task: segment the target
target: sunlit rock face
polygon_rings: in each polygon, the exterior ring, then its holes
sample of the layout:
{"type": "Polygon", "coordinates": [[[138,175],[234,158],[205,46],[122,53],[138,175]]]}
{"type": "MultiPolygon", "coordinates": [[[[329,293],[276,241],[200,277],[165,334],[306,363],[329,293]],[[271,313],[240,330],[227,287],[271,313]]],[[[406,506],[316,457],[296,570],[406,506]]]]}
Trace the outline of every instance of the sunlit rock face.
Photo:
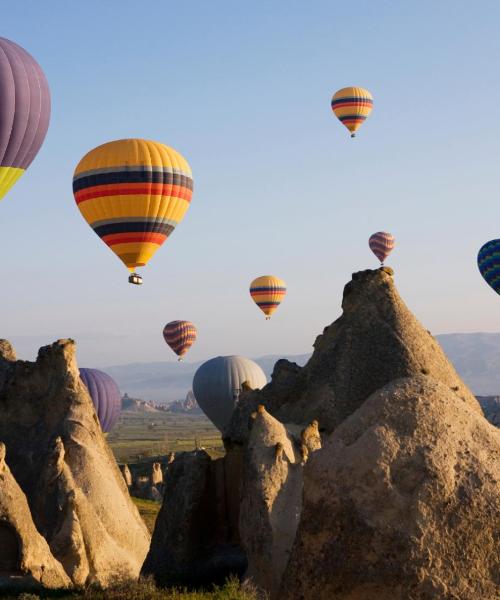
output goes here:
{"type": "Polygon", "coordinates": [[[26,498],[34,525],[46,541],[53,557],[62,565],[67,576],[76,584],[98,583],[104,587],[121,579],[137,578],[149,546],[149,534],[129,496],[127,487],[103,435],[87,390],[81,382],[75,356],[75,343],[71,340],[61,340],[40,350],[36,362],[17,361],[12,347],[5,341],[0,342],[0,439],[6,445],[8,466],[26,498]]]}
{"type": "MultiPolygon", "coordinates": [[[[343,291],[342,315],[316,338],[313,356],[303,368],[284,360],[277,361],[270,384],[261,390],[243,390],[224,436],[227,453],[222,462],[233,466],[230,481],[221,477],[213,487],[198,479],[198,490],[203,487],[207,505],[221,497],[231,509],[231,524],[238,523],[237,543],[249,562],[243,579],[273,600],[477,600],[493,600],[499,597],[500,458],[499,433],[484,417],[476,399],[461,380],[432,335],[419,323],[397,293],[391,268],[355,273],[343,291]]],[[[194,527],[200,513],[192,514],[192,503],[175,516],[175,523],[186,517],[184,529],[194,527]]],[[[177,505],[175,489],[169,496],[168,486],[163,506],[177,505]]],[[[210,461],[205,456],[203,473],[210,471],[210,461]]],[[[166,531],[163,518],[156,525],[166,531]]]]}

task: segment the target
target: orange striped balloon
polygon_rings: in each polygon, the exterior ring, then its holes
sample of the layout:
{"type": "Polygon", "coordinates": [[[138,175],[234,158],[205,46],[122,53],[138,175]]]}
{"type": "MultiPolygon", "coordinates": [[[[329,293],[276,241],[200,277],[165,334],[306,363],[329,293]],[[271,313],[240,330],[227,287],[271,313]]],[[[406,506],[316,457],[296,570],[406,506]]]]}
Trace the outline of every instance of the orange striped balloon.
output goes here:
{"type": "Polygon", "coordinates": [[[373,107],[373,98],[370,92],[364,88],[356,87],[347,87],[341,89],[334,94],[331,103],[332,110],[337,117],[342,123],[351,133],[351,137],[355,137],[355,133],[364,122],[371,112],[373,107]]]}
{"type": "Polygon", "coordinates": [[[372,251],[383,265],[383,264],[387,257],[393,249],[395,244],[395,240],[394,236],[390,233],[386,232],[378,232],[371,235],[369,239],[369,246],[372,251]]]}
{"type": "Polygon", "coordinates": [[[269,275],[259,277],[252,281],[250,288],[250,294],[252,298],[266,316],[266,320],[270,320],[271,316],[276,310],[286,294],[287,289],[284,281],[277,277],[269,275]]]}
{"type": "Polygon", "coordinates": [[[166,324],[163,330],[163,335],[166,342],[170,347],[179,357],[178,361],[180,361],[197,339],[197,329],[192,322],[181,320],[176,320],[166,324]]]}

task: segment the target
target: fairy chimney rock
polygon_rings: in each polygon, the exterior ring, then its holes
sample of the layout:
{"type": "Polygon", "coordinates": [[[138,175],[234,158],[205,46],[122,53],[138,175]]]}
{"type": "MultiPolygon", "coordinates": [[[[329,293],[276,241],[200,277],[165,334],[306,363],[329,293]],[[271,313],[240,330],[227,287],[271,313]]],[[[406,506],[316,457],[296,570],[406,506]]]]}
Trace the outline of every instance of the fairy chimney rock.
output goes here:
{"type": "Polygon", "coordinates": [[[6,341],[0,343],[0,436],[8,450],[8,465],[17,484],[27,500],[26,510],[35,527],[45,540],[51,552],[73,583],[80,585],[94,583],[105,587],[119,579],[137,579],[149,546],[149,533],[128,493],[127,487],[101,429],[87,389],[80,379],[75,353],[76,346],[73,340],[65,339],[40,349],[36,362],[14,361],[15,354],[6,341]]]}

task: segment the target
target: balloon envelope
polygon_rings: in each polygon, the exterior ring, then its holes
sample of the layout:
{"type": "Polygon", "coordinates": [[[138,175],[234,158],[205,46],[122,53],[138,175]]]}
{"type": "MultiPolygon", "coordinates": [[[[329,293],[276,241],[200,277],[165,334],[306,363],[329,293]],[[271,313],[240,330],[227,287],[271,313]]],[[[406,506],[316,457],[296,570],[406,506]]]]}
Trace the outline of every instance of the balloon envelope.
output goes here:
{"type": "Polygon", "coordinates": [[[146,264],[183,218],[190,204],[193,185],[191,170],[186,160],[174,149],[157,142],[140,139],[124,139],[103,144],[89,152],[76,167],[73,180],[73,189],[76,202],[83,217],[95,232],[131,271],[146,264]]]}
{"type": "Polygon", "coordinates": [[[200,408],[222,433],[229,422],[239,397],[243,383],[247,382],[253,389],[263,388],[267,382],[266,376],[260,367],[252,360],[239,356],[219,356],[202,364],[195,373],[193,380],[193,391],[200,408]]]}
{"type": "Polygon", "coordinates": [[[271,275],[267,275],[256,278],[250,283],[250,295],[254,301],[264,313],[267,319],[274,313],[285,296],[287,291],[286,284],[282,279],[271,275]]]}
{"type": "Polygon", "coordinates": [[[342,123],[351,133],[354,138],[355,133],[364,122],[371,112],[373,107],[373,98],[370,92],[364,88],[356,87],[346,87],[337,91],[332,98],[331,105],[333,112],[342,123]]]}
{"type": "Polygon", "coordinates": [[[107,433],[112,429],[118,420],[121,412],[121,397],[119,389],[116,383],[108,374],[96,369],[80,368],[80,378],[86,386],[89,392],[103,432],[107,433]]]}
{"type": "Polygon", "coordinates": [[[44,140],[48,128],[50,116],[50,95],[47,81],[40,66],[28,52],[10,40],[0,37],[0,199],[4,196],[29,166],[34,159],[44,140]]]}
{"type": "Polygon", "coordinates": [[[163,330],[163,335],[166,342],[169,346],[179,357],[183,357],[196,340],[197,336],[197,329],[192,322],[181,320],[176,320],[166,324],[163,330]]]}
{"type": "Polygon", "coordinates": [[[387,232],[376,232],[370,236],[369,241],[369,246],[372,251],[382,264],[383,264],[387,257],[393,249],[395,244],[395,239],[393,235],[387,232]]]}
{"type": "Polygon", "coordinates": [[[498,294],[500,294],[500,239],[495,239],[489,241],[482,246],[478,253],[477,262],[480,273],[489,286],[498,294]]]}

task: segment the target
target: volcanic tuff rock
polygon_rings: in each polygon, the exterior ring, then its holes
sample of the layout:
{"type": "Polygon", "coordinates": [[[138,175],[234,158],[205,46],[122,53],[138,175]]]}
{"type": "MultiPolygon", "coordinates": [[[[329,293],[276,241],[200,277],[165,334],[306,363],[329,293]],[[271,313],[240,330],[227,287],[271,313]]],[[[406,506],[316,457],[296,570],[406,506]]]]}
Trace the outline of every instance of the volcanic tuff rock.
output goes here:
{"type": "Polygon", "coordinates": [[[150,549],[143,567],[143,574],[152,574],[159,584],[203,585],[212,582],[222,582],[229,573],[242,573],[246,567],[246,560],[238,544],[238,529],[232,513],[231,499],[239,498],[237,479],[234,475],[231,462],[220,459],[213,461],[205,451],[180,453],[168,467],[165,480],[165,493],[162,506],[157,518],[150,549]]]}
{"type": "MultiPolygon", "coordinates": [[[[198,538],[182,538],[182,553],[173,542],[182,531],[194,531],[203,518],[215,522],[212,506],[223,496],[233,523],[236,514],[240,530],[231,537],[249,559],[245,577],[274,600],[492,600],[500,598],[500,513],[499,432],[485,420],[478,402],[460,379],[432,335],[421,326],[399,297],[389,268],[356,273],[344,289],[343,314],[316,339],[314,353],[304,368],[283,359],[276,364],[271,383],[259,391],[243,391],[225,435],[226,457],[210,462],[208,455],[185,464],[184,476],[195,487],[187,488],[185,506],[178,502],[184,497],[169,485],[153,538],[156,560],[169,555],[168,564],[188,564],[200,546],[198,538]],[[231,478],[214,480],[209,476],[214,464],[232,465],[231,478]],[[168,516],[168,506],[179,511],[168,516]],[[170,542],[170,554],[162,553],[170,542]]],[[[209,562],[215,553],[217,531],[205,525],[203,543],[206,580],[216,574],[209,562]]]]}
{"type": "Polygon", "coordinates": [[[25,588],[56,588],[69,587],[71,583],[62,566],[53,556],[46,541],[37,530],[32,520],[27,500],[25,495],[15,480],[6,462],[6,449],[4,444],[0,442],[0,589],[4,586],[13,586],[17,584],[25,588]]]}
{"type": "Polygon", "coordinates": [[[0,439],[7,445],[9,468],[27,498],[34,524],[48,543],[51,553],[63,566],[74,583],[97,583],[106,586],[118,579],[137,578],[149,544],[149,534],[129,496],[126,485],[103,435],[86,388],[81,382],[75,358],[75,344],[70,340],[60,340],[50,346],[41,348],[36,363],[17,361],[8,342],[0,342],[0,439]]]}
{"type": "Polygon", "coordinates": [[[393,381],[376,392],[332,433],[322,450],[314,454],[304,471],[304,506],[292,553],[277,597],[284,600],[435,600],[497,600],[500,596],[500,438],[497,430],[446,385],[428,376],[418,375],[393,381]]]}
{"type": "Polygon", "coordinates": [[[245,451],[243,466],[240,517],[240,534],[248,559],[248,569],[244,578],[263,592],[269,592],[274,595],[278,590],[283,572],[287,564],[299,521],[302,508],[303,466],[308,459],[309,451],[316,451],[321,445],[316,422],[301,432],[296,426],[283,425],[260,406],[258,410],[253,416],[254,421],[245,451]]]}
{"type": "Polygon", "coordinates": [[[420,324],[401,299],[394,284],[391,268],[385,268],[354,273],[351,281],[345,286],[342,304],[343,314],[318,337],[314,344],[315,351],[307,364],[302,368],[285,360],[277,361],[272,376],[272,382],[259,392],[246,392],[242,396],[224,436],[233,442],[243,443],[248,435],[248,418],[258,404],[263,404],[270,413],[281,421],[303,424],[317,419],[323,431],[330,432],[361,405],[370,394],[395,379],[421,374],[430,376],[452,389],[459,398],[477,412],[481,411],[477,401],[459,377],[433,336],[420,324]]]}

